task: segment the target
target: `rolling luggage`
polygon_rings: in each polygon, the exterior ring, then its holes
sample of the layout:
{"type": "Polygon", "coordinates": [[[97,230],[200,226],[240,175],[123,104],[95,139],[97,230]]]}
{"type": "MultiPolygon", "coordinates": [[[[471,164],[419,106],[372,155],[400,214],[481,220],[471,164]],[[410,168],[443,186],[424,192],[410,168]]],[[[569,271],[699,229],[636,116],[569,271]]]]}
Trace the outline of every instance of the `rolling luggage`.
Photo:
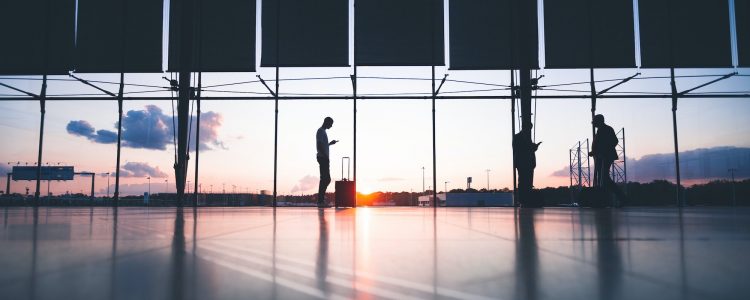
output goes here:
{"type": "Polygon", "coordinates": [[[350,180],[349,177],[350,176],[349,169],[350,160],[349,157],[342,157],[342,171],[341,180],[335,182],[335,208],[344,207],[356,207],[356,186],[355,181],[350,180]],[[343,163],[345,159],[347,162],[347,176],[345,179],[343,176],[343,163]]]}

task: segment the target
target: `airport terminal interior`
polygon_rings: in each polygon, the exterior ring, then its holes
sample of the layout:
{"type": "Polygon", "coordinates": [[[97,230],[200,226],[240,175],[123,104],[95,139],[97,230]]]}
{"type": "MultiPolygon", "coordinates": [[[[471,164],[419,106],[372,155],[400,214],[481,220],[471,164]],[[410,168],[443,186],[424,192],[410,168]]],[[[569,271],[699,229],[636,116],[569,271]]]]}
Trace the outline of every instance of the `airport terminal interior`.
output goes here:
{"type": "Polygon", "coordinates": [[[1,212],[0,285],[3,299],[343,299],[746,299],[749,289],[750,263],[743,257],[750,246],[750,208],[681,208],[570,209],[554,208],[359,208],[347,209],[287,208],[103,208],[4,207],[1,212]]]}

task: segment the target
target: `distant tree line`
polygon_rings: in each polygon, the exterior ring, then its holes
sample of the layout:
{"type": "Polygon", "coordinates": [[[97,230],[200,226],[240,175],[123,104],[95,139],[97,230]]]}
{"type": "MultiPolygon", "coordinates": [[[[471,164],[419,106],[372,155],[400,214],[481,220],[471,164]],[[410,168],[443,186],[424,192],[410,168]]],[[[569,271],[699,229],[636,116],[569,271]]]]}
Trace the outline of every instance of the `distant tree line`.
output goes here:
{"type": "MultiPolygon", "coordinates": [[[[736,198],[736,205],[750,206],[750,179],[734,182],[723,180],[714,181],[703,184],[698,184],[681,189],[686,205],[691,206],[726,206],[733,205],[736,198]]],[[[627,194],[630,206],[676,206],[676,198],[675,194],[676,184],[665,180],[656,180],[649,183],[630,182],[623,187],[627,194]]],[[[571,204],[577,188],[559,187],[557,188],[545,188],[539,190],[545,201],[545,206],[557,206],[571,204]]]]}
{"type": "MultiPolygon", "coordinates": [[[[722,180],[693,185],[682,189],[682,194],[687,206],[730,206],[735,204],[739,206],[750,206],[750,179],[733,182],[722,180]]],[[[623,186],[629,199],[629,206],[676,206],[675,192],[676,184],[665,180],[657,180],[649,183],[630,182],[623,186]]],[[[377,192],[369,194],[356,193],[358,206],[377,206],[384,205],[407,206],[417,206],[419,196],[432,195],[433,191],[429,190],[422,192],[377,192]]],[[[272,196],[255,194],[199,194],[199,206],[272,206],[272,196]]],[[[42,197],[40,205],[65,206],[85,206],[89,205],[108,206],[112,204],[112,198],[98,197],[91,201],[91,197],[82,193],[62,196],[42,197]]],[[[578,189],[565,186],[537,189],[547,206],[568,206],[575,201],[575,196],[578,189]]],[[[0,206],[17,206],[32,205],[33,197],[19,194],[0,195],[0,206]]],[[[313,205],[315,194],[311,195],[279,195],[278,201],[293,205],[313,205]]],[[[164,193],[150,196],[149,206],[176,206],[176,194],[164,193]]],[[[449,193],[511,193],[512,189],[451,189],[449,193]]],[[[144,206],[143,196],[127,196],[120,199],[119,206],[144,206]]],[[[335,198],[334,193],[327,193],[326,199],[332,206],[335,198]]],[[[192,205],[192,195],[190,195],[185,205],[192,205]]]]}

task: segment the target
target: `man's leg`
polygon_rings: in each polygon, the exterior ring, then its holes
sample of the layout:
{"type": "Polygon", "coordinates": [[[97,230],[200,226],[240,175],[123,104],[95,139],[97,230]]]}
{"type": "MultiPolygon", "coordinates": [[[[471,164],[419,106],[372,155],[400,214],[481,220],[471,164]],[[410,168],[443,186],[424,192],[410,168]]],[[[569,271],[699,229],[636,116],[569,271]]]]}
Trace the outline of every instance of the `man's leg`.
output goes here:
{"type": "Polygon", "coordinates": [[[603,165],[606,169],[603,170],[604,178],[604,184],[605,188],[616,195],[617,199],[621,202],[625,201],[625,196],[621,189],[617,185],[612,179],[610,175],[610,171],[612,166],[614,162],[609,160],[603,161],[603,165]]]}
{"type": "Polygon", "coordinates": [[[600,169],[602,165],[601,163],[601,159],[595,158],[594,159],[594,174],[593,181],[592,185],[596,187],[598,186],[602,186],[602,181],[601,183],[600,178],[601,174],[600,169]]]}
{"type": "Polygon", "coordinates": [[[318,194],[318,200],[317,202],[318,206],[325,205],[325,195],[327,187],[330,183],[331,180],[330,175],[329,161],[325,159],[318,158],[320,173],[320,178],[318,194]]]}
{"type": "Polygon", "coordinates": [[[518,187],[518,191],[519,201],[521,205],[529,203],[530,192],[532,188],[532,181],[531,177],[532,175],[527,168],[518,168],[518,180],[519,178],[518,187]]]}
{"type": "Polygon", "coordinates": [[[618,201],[624,201],[624,195],[622,191],[612,179],[610,175],[610,171],[614,161],[608,160],[602,160],[602,172],[601,174],[604,188],[610,192],[616,194],[618,201]]]}

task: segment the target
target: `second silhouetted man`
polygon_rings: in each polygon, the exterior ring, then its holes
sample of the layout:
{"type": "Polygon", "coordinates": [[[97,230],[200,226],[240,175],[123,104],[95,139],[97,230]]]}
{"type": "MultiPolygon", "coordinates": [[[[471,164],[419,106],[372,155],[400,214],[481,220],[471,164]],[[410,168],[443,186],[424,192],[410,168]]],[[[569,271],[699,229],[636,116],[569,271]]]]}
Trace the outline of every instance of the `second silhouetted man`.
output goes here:
{"type": "Polygon", "coordinates": [[[613,128],[605,124],[603,115],[599,114],[594,117],[592,123],[597,130],[593,140],[591,152],[588,155],[594,158],[595,165],[594,180],[594,185],[602,187],[610,192],[614,192],[617,196],[621,204],[625,201],[625,197],[621,190],[610,177],[610,170],[615,160],[619,158],[616,150],[619,140],[613,128]]]}

